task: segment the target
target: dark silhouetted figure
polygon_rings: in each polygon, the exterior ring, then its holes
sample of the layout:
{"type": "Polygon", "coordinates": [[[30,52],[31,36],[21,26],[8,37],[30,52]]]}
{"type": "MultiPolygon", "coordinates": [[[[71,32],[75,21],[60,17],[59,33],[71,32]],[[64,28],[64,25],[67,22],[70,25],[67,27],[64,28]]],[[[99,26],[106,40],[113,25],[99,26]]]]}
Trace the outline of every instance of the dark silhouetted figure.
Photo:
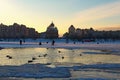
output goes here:
{"type": "Polygon", "coordinates": [[[32,60],[28,60],[28,63],[34,62],[32,60]]]}
{"type": "Polygon", "coordinates": [[[54,47],[55,42],[53,39],[52,44],[54,47]]]}
{"type": "Polygon", "coordinates": [[[20,45],[22,45],[22,40],[20,40],[20,45]]]}
{"type": "Polygon", "coordinates": [[[79,55],[82,56],[82,54],[79,55]]]}
{"type": "Polygon", "coordinates": [[[46,42],[47,44],[49,43],[47,42],[46,42]]]}
{"type": "Polygon", "coordinates": [[[12,57],[8,55],[6,57],[10,59],[12,59],[12,57]]]}
{"type": "Polygon", "coordinates": [[[8,57],[9,57],[9,55],[5,56],[8,57]]]}
{"type": "Polygon", "coordinates": [[[58,53],[61,53],[61,51],[58,51],[58,53]]]}
{"type": "Polygon", "coordinates": [[[35,56],[34,58],[33,56],[32,60],[36,60],[35,56]]]}
{"type": "Polygon", "coordinates": [[[64,57],[61,58],[64,59],[64,57]]]}
{"type": "Polygon", "coordinates": [[[45,57],[48,55],[46,54],[42,55],[45,57]]]}
{"type": "Polygon", "coordinates": [[[41,55],[37,56],[40,57],[41,57],[41,55]]]}
{"type": "Polygon", "coordinates": [[[40,43],[39,41],[39,45],[42,45],[41,41],[40,43]]]}

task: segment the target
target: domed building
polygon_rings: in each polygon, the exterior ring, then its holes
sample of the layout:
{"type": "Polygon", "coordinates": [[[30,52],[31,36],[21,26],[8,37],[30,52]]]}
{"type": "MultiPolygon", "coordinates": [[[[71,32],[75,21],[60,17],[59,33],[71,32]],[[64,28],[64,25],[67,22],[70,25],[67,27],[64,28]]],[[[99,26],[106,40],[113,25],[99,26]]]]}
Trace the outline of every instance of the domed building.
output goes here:
{"type": "Polygon", "coordinates": [[[69,28],[69,34],[74,34],[75,32],[75,28],[72,24],[69,28]]]}
{"type": "Polygon", "coordinates": [[[51,39],[58,38],[59,34],[58,36],[58,31],[57,26],[56,28],[53,22],[47,27],[46,34],[46,38],[51,39]]]}
{"type": "Polygon", "coordinates": [[[72,25],[71,25],[68,30],[69,32],[68,33],[68,37],[72,39],[75,37],[75,30],[76,30],[74,26],[72,25]]]}

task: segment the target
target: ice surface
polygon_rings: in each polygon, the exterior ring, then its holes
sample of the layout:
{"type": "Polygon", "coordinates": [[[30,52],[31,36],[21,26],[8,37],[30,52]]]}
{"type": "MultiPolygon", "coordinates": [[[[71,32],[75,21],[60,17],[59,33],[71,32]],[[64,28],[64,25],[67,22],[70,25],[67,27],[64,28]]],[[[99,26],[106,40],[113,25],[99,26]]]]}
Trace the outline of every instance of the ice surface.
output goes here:
{"type": "Polygon", "coordinates": [[[55,67],[53,68],[45,66],[47,65],[39,64],[24,64],[26,65],[18,66],[0,66],[0,77],[18,77],[33,78],[67,78],[71,76],[70,73],[71,72],[67,69],[69,68],[61,67],[55,67]]]}
{"type": "MultiPolygon", "coordinates": [[[[84,78],[84,76],[80,78],[71,78],[71,75],[70,70],[79,71],[80,69],[84,71],[86,70],[84,69],[89,69],[87,70],[94,69],[99,69],[98,72],[103,69],[104,70],[108,69],[109,70],[117,70],[118,73],[116,74],[120,74],[120,64],[101,64],[85,65],[78,66],[68,67],[47,67],[47,65],[45,64],[24,64],[26,65],[16,66],[0,66],[0,77],[12,77],[21,78],[19,77],[26,78],[68,78],[68,80],[70,79],[71,80],[110,80],[106,78],[107,79],[103,78],[100,78],[96,76],[96,78],[94,77],[84,78]]],[[[109,73],[113,73],[114,75],[114,72],[110,71],[112,72],[107,72],[109,73]]],[[[115,79],[114,78],[114,77],[112,78],[115,80],[117,79],[115,79]]],[[[82,73],[81,74],[82,76],[82,73]]]]}
{"type": "Polygon", "coordinates": [[[99,42],[99,44],[96,43],[98,42],[84,42],[86,43],[78,42],[77,40],[76,44],[72,43],[75,41],[69,41],[68,45],[65,40],[66,39],[56,39],[55,41],[55,45],[53,46],[51,45],[51,41],[53,40],[43,39],[39,39],[35,40],[27,39],[25,43],[22,44],[24,45],[19,45],[19,40],[13,41],[14,40],[8,41],[1,41],[0,43],[0,47],[5,48],[24,48],[28,47],[26,48],[31,47],[29,48],[34,47],[49,48],[72,48],[77,49],[75,48],[84,49],[91,49],[104,50],[119,51],[120,51],[120,41],[110,41],[106,42],[102,43],[104,42],[99,42]],[[42,45],[39,45],[39,42],[42,42],[42,45]],[[46,43],[47,41],[48,43],[49,44],[46,43]]]}
{"type": "MultiPolygon", "coordinates": [[[[87,71],[91,72],[95,70],[98,72],[102,70],[103,72],[105,71],[113,74],[108,74],[107,78],[109,77],[109,75],[113,75],[113,80],[114,80],[114,73],[117,73],[115,74],[118,78],[120,74],[120,63],[112,64],[113,63],[109,64],[105,63],[107,64],[98,64],[80,65],[77,66],[75,65],[72,67],[54,67],[52,68],[42,64],[27,64],[19,66],[0,66],[0,77],[15,77],[32,78],[67,78],[71,77],[71,75],[70,70],[77,71],[79,71],[79,73],[82,71],[85,71],[87,75],[87,71]]],[[[99,41],[95,42],[85,42],[84,44],[81,42],[76,42],[76,44],[73,43],[73,41],[69,41],[68,45],[64,39],[60,40],[55,40],[56,42],[54,46],[51,45],[51,40],[46,40],[42,39],[34,40],[28,39],[23,45],[19,45],[19,40],[13,41],[14,40],[4,41],[4,40],[0,42],[0,49],[5,48],[37,48],[35,47],[42,48],[61,48],[78,49],[87,49],[106,50],[110,51],[115,52],[115,53],[120,52],[120,41],[112,42],[114,41],[104,42],[99,42],[99,44],[96,43],[99,41]],[[39,42],[42,42],[42,45],[39,45],[39,42]],[[49,42],[48,44],[45,42],[49,42]]],[[[109,79],[103,78],[102,79],[101,74],[100,77],[101,78],[92,78],[88,76],[90,78],[74,78],[70,80],[109,80],[109,79]]],[[[96,71],[94,76],[99,77],[99,75],[96,74],[96,71]]],[[[85,52],[90,54],[92,54],[89,52],[85,52]]],[[[105,74],[107,73],[104,73],[102,76],[105,74]]],[[[82,73],[80,74],[81,75],[82,75],[82,73]]],[[[92,53],[94,53],[93,51],[92,53]]],[[[88,75],[90,75],[89,73],[88,75]]],[[[116,78],[115,80],[117,80],[116,78]]],[[[98,53],[99,55],[99,52],[98,53]]],[[[118,79],[119,80],[120,78],[118,79]]]]}
{"type": "Polygon", "coordinates": [[[116,69],[120,70],[120,64],[116,64],[118,63],[114,64],[94,64],[88,65],[78,66],[74,66],[73,68],[74,70],[85,69],[116,69]]]}

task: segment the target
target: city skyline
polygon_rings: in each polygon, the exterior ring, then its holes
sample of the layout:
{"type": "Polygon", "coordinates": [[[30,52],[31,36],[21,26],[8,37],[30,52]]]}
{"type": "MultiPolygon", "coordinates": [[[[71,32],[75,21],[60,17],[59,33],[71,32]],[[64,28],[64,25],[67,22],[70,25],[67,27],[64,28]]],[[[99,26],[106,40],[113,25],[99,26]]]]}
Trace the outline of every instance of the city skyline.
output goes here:
{"type": "Polygon", "coordinates": [[[65,33],[68,29],[72,23],[76,28],[88,28],[93,27],[94,29],[101,30],[115,30],[120,29],[120,10],[119,12],[120,6],[120,0],[106,0],[102,1],[98,0],[92,0],[91,2],[88,0],[63,0],[65,1],[57,0],[11,0],[0,0],[0,11],[1,9],[0,18],[0,23],[3,23],[9,25],[13,24],[15,22],[20,24],[24,24],[27,26],[35,28],[38,32],[44,32],[49,25],[52,21],[56,24],[55,25],[59,30],[59,34],[61,35],[65,33]]]}

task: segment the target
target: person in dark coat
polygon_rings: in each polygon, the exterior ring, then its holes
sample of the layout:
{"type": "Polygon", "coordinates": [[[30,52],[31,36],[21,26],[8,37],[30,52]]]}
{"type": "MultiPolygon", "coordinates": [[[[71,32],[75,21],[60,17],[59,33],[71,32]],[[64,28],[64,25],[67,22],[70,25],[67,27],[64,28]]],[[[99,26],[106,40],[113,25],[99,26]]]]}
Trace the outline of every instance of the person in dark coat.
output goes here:
{"type": "Polygon", "coordinates": [[[54,47],[55,42],[53,39],[52,44],[54,47]]]}
{"type": "Polygon", "coordinates": [[[40,43],[39,41],[39,45],[42,45],[41,41],[40,43]]]}
{"type": "Polygon", "coordinates": [[[20,45],[22,45],[22,40],[20,40],[20,45]]]}

